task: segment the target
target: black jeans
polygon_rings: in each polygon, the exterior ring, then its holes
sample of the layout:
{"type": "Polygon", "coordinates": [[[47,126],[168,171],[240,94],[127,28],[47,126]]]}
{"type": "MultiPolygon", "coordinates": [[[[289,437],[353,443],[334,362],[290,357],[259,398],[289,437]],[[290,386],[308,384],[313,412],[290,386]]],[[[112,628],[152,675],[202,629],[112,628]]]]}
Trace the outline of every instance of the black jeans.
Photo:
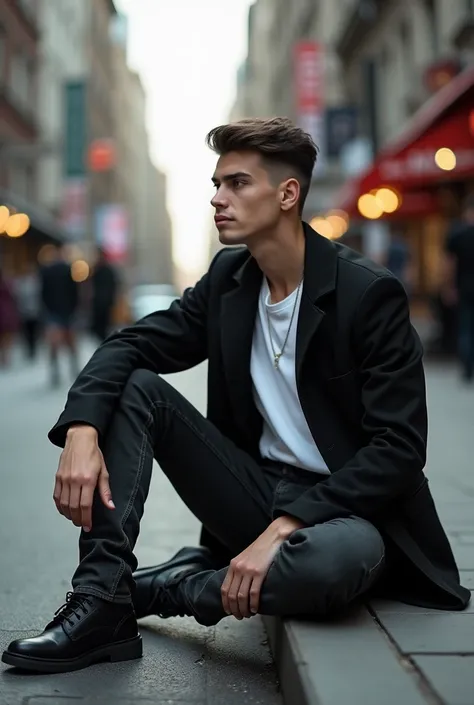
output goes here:
{"type": "MultiPolygon", "coordinates": [[[[79,592],[91,593],[110,601],[129,602],[133,593],[134,583],[132,574],[138,564],[133,552],[149,488],[154,456],[189,510],[235,556],[252,543],[271,522],[274,509],[279,504],[295,498],[319,478],[313,473],[278,466],[263,468],[250,456],[225,437],[178,392],[162,378],[146,370],[137,370],[131,376],[125,388],[103,445],[115,510],[105,508],[96,493],[93,508],[93,527],[90,533],[80,532],[80,563],[73,579],[73,588],[79,592]]],[[[321,612],[349,601],[369,587],[380,572],[384,557],[384,545],[380,534],[369,522],[353,517],[297,531],[283,545],[272,566],[262,589],[261,612],[271,614],[321,612]]],[[[227,569],[219,571],[208,571],[186,579],[183,596],[191,613],[203,624],[214,624],[224,616],[219,591],[227,569]]]]}

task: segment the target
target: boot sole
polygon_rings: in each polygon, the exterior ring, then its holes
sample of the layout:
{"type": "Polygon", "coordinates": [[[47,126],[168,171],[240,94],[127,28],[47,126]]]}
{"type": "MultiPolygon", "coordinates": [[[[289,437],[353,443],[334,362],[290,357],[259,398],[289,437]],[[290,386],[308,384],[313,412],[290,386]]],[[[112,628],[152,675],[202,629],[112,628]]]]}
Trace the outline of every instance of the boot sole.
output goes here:
{"type": "Polygon", "coordinates": [[[111,644],[89,652],[83,656],[65,660],[57,660],[37,658],[15,654],[5,651],[2,656],[2,663],[24,670],[45,673],[58,673],[79,670],[101,662],[118,662],[141,658],[143,654],[143,647],[141,635],[132,639],[111,644]]]}

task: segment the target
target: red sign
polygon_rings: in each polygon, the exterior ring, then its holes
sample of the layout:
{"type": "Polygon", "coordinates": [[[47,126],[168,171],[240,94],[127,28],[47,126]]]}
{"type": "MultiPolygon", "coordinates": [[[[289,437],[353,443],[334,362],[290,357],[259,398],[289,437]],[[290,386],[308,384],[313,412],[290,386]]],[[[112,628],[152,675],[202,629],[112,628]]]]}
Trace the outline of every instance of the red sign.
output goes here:
{"type": "Polygon", "coordinates": [[[92,142],[88,151],[88,160],[90,170],[94,172],[101,172],[110,170],[116,164],[116,153],[113,141],[109,139],[97,139],[92,142]]]}
{"type": "Polygon", "coordinates": [[[301,41],[296,44],[294,50],[295,78],[296,104],[296,108],[298,115],[317,112],[321,111],[324,105],[324,53],[322,45],[316,42],[310,41],[301,41]]]}

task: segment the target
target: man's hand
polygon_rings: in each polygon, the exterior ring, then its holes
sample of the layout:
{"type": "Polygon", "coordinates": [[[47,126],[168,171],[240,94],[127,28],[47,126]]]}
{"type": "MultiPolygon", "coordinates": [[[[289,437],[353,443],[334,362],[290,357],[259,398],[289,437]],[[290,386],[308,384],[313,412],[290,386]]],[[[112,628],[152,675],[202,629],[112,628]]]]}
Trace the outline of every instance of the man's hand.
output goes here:
{"type": "Polygon", "coordinates": [[[90,531],[92,527],[92,506],[95,488],[98,486],[101,498],[105,506],[110,509],[115,509],[110,489],[108,475],[103,456],[98,444],[98,433],[93,427],[84,425],[75,425],[68,430],[65,446],[60,458],[58,470],[56,474],[53,497],[57,508],[61,514],[86,531],[90,531]]]}
{"type": "Polygon", "coordinates": [[[272,522],[264,532],[247,548],[232,560],[221,589],[223,606],[226,613],[234,615],[239,620],[253,615],[258,612],[261,587],[276,553],[283,542],[296,530],[304,527],[303,523],[291,516],[282,516],[272,522]]]}

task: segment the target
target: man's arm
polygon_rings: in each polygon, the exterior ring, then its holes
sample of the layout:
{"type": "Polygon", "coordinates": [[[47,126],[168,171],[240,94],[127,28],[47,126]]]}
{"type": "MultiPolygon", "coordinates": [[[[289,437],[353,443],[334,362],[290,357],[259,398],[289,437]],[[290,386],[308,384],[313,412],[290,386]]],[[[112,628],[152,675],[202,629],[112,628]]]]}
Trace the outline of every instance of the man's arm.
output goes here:
{"type": "Polygon", "coordinates": [[[74,424],[86,424],[98,430],[99,438],[103,437],[122,392],[132,372],[139,367],[159,373],[172,373],[191,368],[207,358],[207,316],[209,272],[192,288],[185,291],[180,301],[172,304],[169,310],[154,313],[135,324],[116,333],[100,346],[70,389],[65,408],[58,421],[49,433],[49,439],[56,445],[63,447],[69,427],[74,424]]]}
{"type": "Polygon", "coordinates": [[[426,459],[427,424],[426,396],[421,343],[410,323],[408,301],[403,287],[397,279],[388,276],[378,278],[365,291],[359,304],[354,323],[354,337],[359,374],[361,379],[363,408],[362,431],[371,441],[340,469],[307,491],[280,513],[296,517],[309,526],[353,514],[363,518],[369,518],[384,511],[397,497],[410,490],[421,475],[426,459]]]}

